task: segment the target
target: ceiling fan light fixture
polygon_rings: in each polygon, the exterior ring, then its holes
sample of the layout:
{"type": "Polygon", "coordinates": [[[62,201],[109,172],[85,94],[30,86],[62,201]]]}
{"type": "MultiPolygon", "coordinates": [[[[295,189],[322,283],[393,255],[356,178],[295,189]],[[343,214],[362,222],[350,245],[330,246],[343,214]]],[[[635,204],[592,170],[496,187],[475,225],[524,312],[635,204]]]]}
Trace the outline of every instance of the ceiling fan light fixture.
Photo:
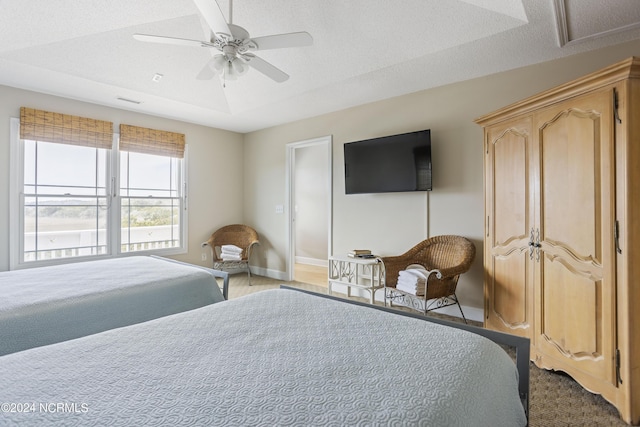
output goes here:
{"type": "Polygon", "coordinates": [[[225,80],[237,80],[238,76],[233,67],[231,62],[227,62],[224,67],[223,71],[223,75],[225,80]]]}
{"type": "Polygon", "coordinates": [[[214,56],[212,63],[213,68],[218,74],[222,74],[225,67],[228,61],[227,60],[225,56],[221,54],[219,54],[214,56]]]}
{"type": "Polygon", "coordinates": [[[236,57],[231,61],[231,65],[234,72],[236,75],[241,76],[245,75],[248,71],[248,66],[243,61],[236,57]]]}

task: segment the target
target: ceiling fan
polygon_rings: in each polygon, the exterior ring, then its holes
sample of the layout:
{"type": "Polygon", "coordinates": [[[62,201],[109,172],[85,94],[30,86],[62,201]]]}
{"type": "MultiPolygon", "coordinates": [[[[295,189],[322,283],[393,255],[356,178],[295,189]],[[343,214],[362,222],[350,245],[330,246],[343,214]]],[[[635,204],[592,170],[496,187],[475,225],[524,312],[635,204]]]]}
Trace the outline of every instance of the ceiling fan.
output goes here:
{"type": "Polygon", "coordinates": [[[217,74],[222,77],[224,87],[227,80],[234,80],[248,72],[248,66],[279,83],[286,81],[289,75],[251,52],[261,50],[308,46],[313,45],[313,39],[308,32],[296,32],[251,38],[247,30],[237,25],[232,24],[232,10],[233,0],[229,0],[229,24],[226,20],[219,6],[215,0],[193,0],[205,21],[212,31],[211,41],[203,41],[144,34],[134,34],[134,38],[139,41],[188,46],[211,48],[217,49],[220,53],[216,54],[212,58],[197,75],[197,79],[210,79],[217,74]]]}

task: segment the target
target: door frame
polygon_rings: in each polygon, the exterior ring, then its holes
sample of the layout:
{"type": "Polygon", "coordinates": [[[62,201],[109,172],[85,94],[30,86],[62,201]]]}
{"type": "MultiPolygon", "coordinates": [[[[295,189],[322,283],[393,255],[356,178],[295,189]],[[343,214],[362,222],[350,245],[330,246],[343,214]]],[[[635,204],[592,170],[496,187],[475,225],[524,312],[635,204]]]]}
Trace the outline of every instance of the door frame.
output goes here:
{"type": "Polygon", "coordinates": [[[328,196],[326,201],[328,212],[328,230],[327,259],[332,253],[332,237],[333,233],[332,226],[332,210],[333,189],[332,185],[333,181],[332,176],[332,135],[320,137],[286,144],[286,192],[285,208],[287,229],[286,230],[286,265],[285,280],[292,281],[294,277],[295,253],[295,231],[294,227],[295,215],[295,152],[297,149],[319,145],[326,147],[327,174],[328,196]]]}

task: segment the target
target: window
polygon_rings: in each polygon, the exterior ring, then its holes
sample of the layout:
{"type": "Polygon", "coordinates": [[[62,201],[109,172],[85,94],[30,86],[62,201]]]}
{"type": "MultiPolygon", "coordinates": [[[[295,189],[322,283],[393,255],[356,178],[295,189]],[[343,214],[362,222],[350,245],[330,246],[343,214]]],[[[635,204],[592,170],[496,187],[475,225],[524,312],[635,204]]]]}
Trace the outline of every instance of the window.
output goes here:
{"type": "Polygon", "coordinates": [[[184,135],[122,125],[119,136],[111,131],[113,125],[81,118],[21,108],[21,119],[12,119],[11,124],[11,268],[51,264],[83,259],[145,253],[172,254],[185,252],[186,209],[185,198],[185,153],[184,135]],[[42,130],[55,121],[66,122],[64,130],[42,130]],[[30,120],[39,120],[27,116],[30,112],[44,121],[31,126],[30,120]],[[69,126],[69,118],[80,121],[69,126]],[[68,130],[74,127],[83,131],[68,130]]]}
{"type": "Polygon", "coordinates": [[[179,196],[180,170],[179,159],[162,156],[123,151],[120,154],[121,249],[122,252],[133,252],[142,250],[180,247],[181,200],[179,196]]]}
{"type": "Polygon", "coordinates": [[[23,225],[23,262],[38,261],[48,259],[108,254],[108,200],[105,182],[109,150],[79,146],[29,140],[23,140],[24,156],[23,225]]]}

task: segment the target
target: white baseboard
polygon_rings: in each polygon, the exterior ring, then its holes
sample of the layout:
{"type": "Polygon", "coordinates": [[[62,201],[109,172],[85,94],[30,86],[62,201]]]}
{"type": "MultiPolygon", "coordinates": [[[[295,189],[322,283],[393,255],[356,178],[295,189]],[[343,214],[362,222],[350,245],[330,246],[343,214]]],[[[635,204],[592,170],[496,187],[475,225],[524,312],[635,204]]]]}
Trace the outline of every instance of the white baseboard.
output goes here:
{"type": "Polygon", "coordinates": [[[301,264],[317,266],[322,267],[328,267],[328,260],[318,259],[306,257],[296,256],[295,258],[295,262],[301,264]]]}
{"type": "Polygon", "coordinates": [[[270,278],[272,279],[285,281],[287,280],[287,276],[286,272],[277,270],[263,268],[261,267],[251,266],[251,272],[256,275],[270,278]]]}

